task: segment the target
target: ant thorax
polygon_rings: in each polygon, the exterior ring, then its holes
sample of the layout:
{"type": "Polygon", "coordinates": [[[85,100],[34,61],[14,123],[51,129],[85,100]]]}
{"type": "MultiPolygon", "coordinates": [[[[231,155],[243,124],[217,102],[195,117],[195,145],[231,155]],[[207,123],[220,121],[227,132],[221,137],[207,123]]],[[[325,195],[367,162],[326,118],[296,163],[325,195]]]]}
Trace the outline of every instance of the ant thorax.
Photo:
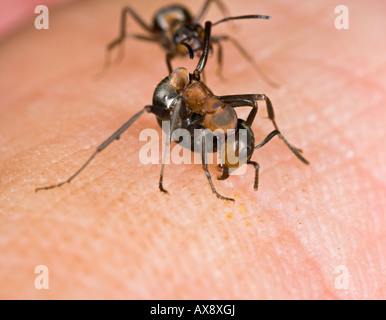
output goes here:
{"type": "Polygon", "coordinates": [[[184,48],[183,52],[188,53],[187,48],[180,44],[184,43],[189,45],[193,51],[195,56],[200,56],[199,51],[203,49],[204,39],[205,35],[204,30],[201,25],[195,23],[191,23],[187,25],[181,25],[176,28],[173,28],[173,42],[178,45],[184,48]]]}
{"type": "Polygon", "coordinates": [[[235,130],[237,126],[237,115],[233,108],[216,97],[201,81],[193,80],[186,68],[178,68],[170,75],[169,80],[170,86],[180,92],[188,108],[193,112],[203,116],[203,125],[207,128],[213,131],[222,130],[225,132],[228,130],[235,130]]]}

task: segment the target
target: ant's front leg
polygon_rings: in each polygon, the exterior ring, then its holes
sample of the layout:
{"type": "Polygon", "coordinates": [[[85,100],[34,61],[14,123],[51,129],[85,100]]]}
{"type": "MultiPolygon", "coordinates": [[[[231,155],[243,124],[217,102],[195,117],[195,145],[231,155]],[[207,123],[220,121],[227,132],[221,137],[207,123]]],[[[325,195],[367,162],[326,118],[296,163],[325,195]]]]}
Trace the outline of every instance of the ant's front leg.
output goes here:
{"type": "Polygon", "coordinates": [[[166,62],[168,69],[169,74],[170,74],[174,71],[173,70],[171,63],[171,60],[174,59],[175,55],[174,53],[170,52],[169,51],[166,55],[166,62]]]}
{"type": "Polygon", "coordinates": [[[126,31],[126,23],[127,14],[130,14],[139,25],[149,33],[153,33],[153,29],[147,25],[131,7],[125,6],[122,10],[121,15],[120,30],[120,34],[118,38],[111,42],[108,46],[109,49],[111,49],[116,45],[120,44],[123,41],[127,34],[126,31]]]}
{"type": "MultiPolygon", "coordinates": [[[[135,39],[153,42],[157,42],[157,40],[154,36],[154,32],[152,28],[147,25],[138,15],[132,8],[128,7],[124,7],[121,12],[120,33],[118,37],[109,43],[106,47],[106,51],[105,64],[102,70],[99,75],[109,68],[111,64],[111,53],[112,49],[123,42],[126,37],[134,38],[135,39]],[[129,13],[138,24],[148,32],[152,34],[152,36],[146,36],[138,34],[127,34],[126,29],[126,20],[129,13]]],[[[118,56],[118,60],[121,60],[123,53],[123,46],[121,46],[120,52],[118,56]]]]}
{"type": "Polygon", "coordinates": [[[199,12],[194,19],[194,23],[198,23],[204,15],[208,9],[209,5],[211,2],[215,2],[221,11],[222,11],[223,15],[228,16],[230,15],[229,12],[221,0],[206,0],[203,6],[199,12]]]}

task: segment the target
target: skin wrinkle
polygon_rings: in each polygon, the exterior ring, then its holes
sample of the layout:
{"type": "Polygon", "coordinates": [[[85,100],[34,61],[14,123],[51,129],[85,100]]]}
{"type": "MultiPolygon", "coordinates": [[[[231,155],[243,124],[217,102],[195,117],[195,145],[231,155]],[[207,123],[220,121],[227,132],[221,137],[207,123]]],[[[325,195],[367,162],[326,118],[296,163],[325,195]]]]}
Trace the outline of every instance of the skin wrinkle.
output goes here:
{"type": "MultiPolygon", "coordinates": [[[[281,84],[281,89],[274,89],[265,84],[229,43],[223,43],[223,78],[216,77],[216,48],[207,65],[206,74],[207,84],[216,94],[265,93],[272,99],[279,127],[291,143],[302,149],[311,166],[302,165],[277,137],[251,158],[260,164],[259,192],[252,191],[254,169],[249,167],[246,175],[230,177],[227,181],[216,181],[217,169],[209,166],[217,190],[223,195],[236,197],[236,204],[224,203],[213,195],[200,165],[167,165],[165,173],[165,186],[171,195],[162,195],[157,188],[159,165],[141,165],[137,155],[143,143],[137,140],[141,129],[152,128],[161,133],[153,116],[144,115],[116,142],[96,157],[87,169],[71,183],[59,189],[33,193],[33,188],[65,179],[86,160],[94,148],[144,105],[150,103],[154,88],[167,72],[163,51],[155,45],[132,40],[125,41],[125,55],[120,64],[113,65],[100,80],[93,77],[103,65],[105,45],[117,35],[121,8],[128,3],[148,22],[155,7],[151,1],[121,1],[113,4],[103,1],[75,1],[69,6],[50,11],[50,31],[35,31],[32,24],[0,43],[2,76],[0,82],[2,101],[0,108],[0,252],[0,298],[87,298],[284,299],[377,299],[385,297],[384,180],[382,140],[386,113],[381,107],[384,88],[385,59],[381,54],[382,42],[370,31],[373,25],[383,26],[381,2],[374,2],[364,10],[360,1],[349,2],[350,30],[334,30],[335,2],[327,1],[310,3],[299,0],[289,3],[243,1],[239,3],[224,1],[232,15],[255,12],[272,15],[272,21],[239,22],[234,29],[224,24],[214,28],[213,33],[235,35],[269,77],[281,84]],[[35,290],[33,268],[40,264],[47,265],[50,271],[50,290],[35,290]],[[337,265],[346,265],[350,273],[349,289],[341,290],[334,288],[337,265]]],[[[262,101],[253,128],[257,140],[262,139],[273,129],[262,101]]],[[[175,58],[173,67],[186,66],[191,72],[197,63],[175,58]]],[[[215,6],[206,15],[214,21],[223,17],[215,6]]],[[[129,31],[139,32],[140,28],[129,18],[129,31]]],[[[171,3],[163,0],[156,7],[171,3]]],[[[192,3],[180,0],[191,9],[192,3]]]]}

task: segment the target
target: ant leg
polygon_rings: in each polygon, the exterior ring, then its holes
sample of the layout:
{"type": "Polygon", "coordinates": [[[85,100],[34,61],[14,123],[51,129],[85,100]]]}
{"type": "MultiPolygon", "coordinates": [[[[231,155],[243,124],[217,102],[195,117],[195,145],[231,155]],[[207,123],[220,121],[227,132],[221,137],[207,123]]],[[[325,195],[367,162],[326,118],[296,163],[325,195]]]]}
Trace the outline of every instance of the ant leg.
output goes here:
{"type": "MultiPolygon", "coordinates": [[[[255,170],[254,186],[254,190],[257,191],[258,187],[259,167],[260,167],[258,163],[254,161],[248,160],[247,163],[254,166],[255,170]]],[[[280,136],[280,132],[276,130],[275,130],[269,134],[260,144],[255,147],[255,151],[256,150],[262,147],[276,135],[279,134],[280,136]]],[[[228,167],[224,166],[223,168],[223,172],[222,176],[218,177],[219,180],[224,180],[229,177],[229,171],[228,167]]]]}
{"type": "Polygon", "coordinates": [[[115,140],[119,140],[120,137],[122,133],[126,130],[146,111],[148,107],[146,106],[145,108],[137,113],[125,123],[107,139],[100,145],[98,146],[96,150],[82,166],[71,176],[66,180],[62,182],[57,184],[44,187],[40,187],[35,189],[35,191],[51,189],[59,187],[67,183],[70,183],[79,173],[85,169],[87,165],[91,162],[96,155],[102,151],[108,146],[115,140]]]}
{"type": "Polygon", "coordinates": [[[181,106],[183,102],[184,101],[180,98],[174,103],[175,105],[174,109],[172,112],[170,123],[170,132],[167,132],[167,137],[165,142],[163,155],[162,158],[161,170],[160,174],[159,183],[159,190],[165,193],[168,193],[166,189],[164,189],[163,184],[163,179],[165,164],[167,153],[168,152],[171,141],[171,137],[174,130],[176,126],[177,120],[177,116],[179,115],[181,106]]]}
{"type": "Polygon", "coordinates": [[[169,51],[166,55],[166,62],[168,69],[170,75],[173,71],[172,64],[171,66],[171,61],[175,56],[176,55],[170,52],[169,51]]]}
{"type": "MultiPolygon", "coordinates": [[[[260,167],[258,163],[254,161],[248,160],[247,164],[250,164],[254,166],[255,170],[255,171],[254,190],[257,191],[258,189],[258,185],[259,167],[260,167]]],[[[276,135],[278,134],[281,135],[281,134],[278,130],[274,130],[259,144],[256,146],[254,150],[256,150],[260,148],[266,144],[268,142],[276,135]]]]}
{"type": "Polygon", "coordinates": [[[259,190],[258,189],[258,181],[259,169],[259,165],[258,163],[254,161],[249,160],[248,159],[247,164],[250,164],[254,166],[255,170],[254,188],[255,191],[259,190]]]}
{"type": "Polygon", "coordinates": [[[222,2],[221,0],[206,0],[203,6],[199,12],[194,19],[193,23],[198,23],[204,15],[208,9],[209,5],[211,2],[215,2],[219,8],[225,16],[229,15],[229,11],[228,10],[222,2]]]}
{"type": "MultiPolygon", "coordinates": [[[[260,101],[264,100],[266,102],[268,117],[274,125],[275,129],[279,132],[279,130],[275,120],[275,116],[274,111],[272,104],[270,100],[266,95],[262,94],[245,94],[243,95],[239,95],[221,96],[217,97],[224,102],[229,104],[233,107],[250,106],[253,108],[247,119],[248,125],[251,125],[255,117],[257,110],[257,105],[256,101],[260,101]]],[[[281,133],[278,133],[280,137],[289,149],[294,153],[296,157],[304,163],[309,165],[309,162],[300,154],[302,150],[294,147],[289,143],[281,133]]]]}
{"type": "Polygon", "coordinates": [[[248,53],[241,45],[238,41],[231,37],[226,35],[222,35],[220,36],[216,36],[212,38],[212,42],[215,43],[219,44],[221,41],[225,40],[229,40],[235,47],[246,60],[251,64],[255,71],[263,80],[265,82],[269,85],[275,88],[279,88],[281,86],[280,85],[276,83],[267,76],[260,67],[248,53]]]}
{"type": "MultiPolygon", "coordinates": [[[[117,39],[112,42],[106,46],[105,59],[104,65],[101,71],[95,75],[96,79],[100,77],[108,70],[111,65],[111,50],[123,40],[117,39]]],[[[139,34],[129,34],[125,36],[127,37],[152,42],[157,42],[156,38],[147,37],[139,34]]],[[[124,46],[120,46],[119,49],[120,49],[118,55],[115,62],[119,63],[122,59],[124,55],[124,46]]]]}
{"type": "Polygon", "coordinates": [[[262,147],[276,135],[280,135],[279,136],[287,146],[294,154],[296,157],[304,163],[308,165],[309,163],[299,152],[299,151],[290,144],[285,138],[280,131],[276,130],[274,130],[258,145],[256,146],[254,150],[256,150],[262,147]]]}
{"type": "Polygon", "coordinates": [[[279,133],[280,138],[281,138],[288,148],[294,153],[297,158],[305,164],[309,165],[309,161],[302,156],[301,154],[302,150],[294,147],[289,143],[281,133],[279,133]]]}
{"type": "MultiPolygon", "coordinates": [[[[256,109],[255,114],[257,113],[257,105],[256,101],[260,101],[264,100],[266,102],[268,117],[273,124],[276,130],[279,130],[275,120],[275,116],[274,111],[272,104],[270,100],[266,95],[262,94],[244,94],[240,95],[221,96],[218,98],[234,107],[250,106],[254,109],[256,109]]],[[[254,121],[254,116],[250,116],[250,120],[254,121]]],[[[253,123],[248,123],[250,126],[253,123]]]]}
{"type": "Polygon", "coordinates": [[[266,138],[255,147],[254,150],[260,149],[262,147],[267,143],[275,136],[279,134],[280,135],[281,135],[280,131],[276,130],[273,131],[269,134],[268,134],[266,138]]]}
{"type": "Polygon", "coordinates": [[[217,192],[213,184],[211,176],[209,171],[208,170],[208,166],[206,156],[205,138],[205,134],[203,134],[202,137],[202,158],[203,170],[204,170],[210,185],[213,193],[215,193],[218,198],[222,200],[231,201],[236,201],[232,198],[228,198],[223,196],[217,192]]]}
{"type": "MultiPolygon", "coordinates": [[[[127,14],[130,14],[139,25],[143,28],[150,33],[154,33],[151,27],[148,26],[137,14],[134,10],[129,7],[124,7],[121,12],[120,33],[119,37],[109,43],[106,47],[106,54],[105,63],[104,67],[102,71],[103,71],[109,67],[111,63],[110,54],[111,50],[116,46],[121,44],[126,37],[130,37],[142,40],[148,41],[157,42],[157,39],[136,34],[126,34],[126,22],[127,14]]],[[[121,50],[119,57],[122,57],[123,53],[121,50]]]]}
{"type": "Polygon", "coordinates": [[[266,95],[262,94],[256,94],[255,96],[255,100],[264,100],[266,103],[267,110],[268,114],[268,118],[270,119],[274,126],[277,131],[279,131],[279,135],[280,137],[289,149],[294,153],[296,157],[304,163],[309,164],[308,160],[307,160],[302,156],[301,155],[302,150],[291,145],[280,132],[277,123],[276,125],[274,110],[272,104],[270,100],[266,95]]]}
{"type": "Polygon", "coordinates": [[[268,117],[274,125],[275,129],[279,131],[278,126],[275,120],[275,116],[274,111],[272,104],[270,100],[266,95],[262,94],[258,94],[257,96],[256,94],[256,100],[264,100],[266,104],[268,115],[268,117]]]}
{"type": "MultiPolygon", "coordinates": [[[[144,41],[153,42],[158,42],[156,38],[144,36],[145,35],[135,34],[127,34],[126,37],[144,41]]],[[[116,40],[107,45],[106,52],[106,61],[110,61],[110,53],[113,48],[117,45],[119,45],[121,41],[117,42],[119,41],[116,40]]],[[[124,46],[120,46],[120,51],[116,61],[119,62],[121,61],[124,54],[124,46]]]]}
{"type": "Polygon", "coordinates": [[[229,176],[229,168],[225,165],[219,165],[219,168],[223,169],[222,170],[222,175],[217,177],[218,180],[224,180],[228,178],[229,176]]]}
{"type": "Polygon", "coordinates": [[[237,107],[250,106],[252,109],[249,114],[246,120],[246,123],[250,126],[251,126],[254,120],[258,110],[258,106],[256,101],[252,99],[249,98],[249,95],[230,95],[228,96],[219,96],[218,98],[224,102],[230,105],[234,108],[237,107]]]}
{"type": "Polygon", "coordinates": [[[222,46],[220,42],[212,42],[215,43],[217,46],[217,69],[216,71],[219,78],[224,79],[222,75],[223,65],[223,50],[222,46]]]}
{"type": "Polygon", "coordinates": [[[118,38],[110,43],[111,48],[119,44],[123,41],[126,36],[126,20],[127,14],[130,14],[139,25],[149,33],[153,33],[153,29],[146,24],[137,14],[131,7],[126,6],[122,9],[121,16],[120,34],[118,38]]]}
{"type": "MultiPolygon", "coordinates": [[[[260,167],[258,163],[254,161],[248,160],[247,163],[253,165],[255,169],[255,175],[254,186],[254,190],[257,191],[258,189],[258,185],[259,167],[260,167]]],[[[269,134],[260,144],[256,146],[254,150],[256,150],[262,147],[263,146],[275,136],[275,135],[280,134],[280,132],[276,130],[275,130],[269,134]]]]}
{"type": "MultiPolygon", "coordinates": [[[[274,126],[277,131],[280,131],[277,124],[276,125],[274,110],[270,98],[263,94],[258,94],[256,95],[255,96],[255,100],[264,100],[266,104],[268,114],[268,118],[270,119],[274,126]]],[[[306,164],[309,164],[309,162],[299,154],[303,151],[300,149],[292,146],[285,138],[280,132],[279,135],[280,137],[287,146],[300,160],[306,164]]]]}

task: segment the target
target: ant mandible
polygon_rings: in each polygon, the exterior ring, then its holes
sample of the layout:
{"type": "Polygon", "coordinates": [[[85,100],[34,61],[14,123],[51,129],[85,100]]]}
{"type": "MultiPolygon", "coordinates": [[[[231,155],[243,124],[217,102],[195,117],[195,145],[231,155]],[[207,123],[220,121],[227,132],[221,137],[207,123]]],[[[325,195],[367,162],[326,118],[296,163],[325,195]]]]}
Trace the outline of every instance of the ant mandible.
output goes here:
{"type": "MultiPolygon", "coordinates": [[[[279,130],[275,120],[274,111],[270,100],[265,94],[252,94],[217,96],[200,80],[200,76],[203,71],[207,61],[210,48],[210,37],[212,24],[208,21],[205,25],[205,32],[203,52],[193,74],[189,74],[186,68],[178,68],[158,84],[154,92],[152,105],[145,106],[142,110],[137,113],[101,144],[85,163],[67,180],[57,184],[35,189],[36,191],[55,188],[71,182],[93,159],[96,155],[102,151],[114,141],[119,139],[123,132],[129,128],[145,111],[155,115],[159,124],[163,121],[170,122],[170,132],[168,132],[162,162],[159,183],[159,189],[163,192],[167,193],[163,186],[164,167],[166,155],[166,151],[170,147],[172,133],[178,128],[183,128],[191,132],[195,129],[202,129],[201,141],[202,165],[213,193],[222,200],[234,201],[234,199],[223,196],[217,192],[213,184],[206,159],[205,136],[205,131],[209,129],[210,131],[234,129],[237,134],[241,129],[245,129],[247,133],[247,143],[242,145],[236,144],[226,144],[226,148],[233,148],[232,152],[246,155],[247,163],[253,165],[255,169],[254,189],[257,190],[259,165],[251,159],[254,151],[260,148],[277,135],[282,139],[287,146],[303,163],[308,164],[307,160],[300,154],[301,150],[294,147],[286,140],[279,130]],[[255,146],[255,141],[251,126],[255,118],[258,108],[257,101],[265,101],[268,111],[268,116],[275,128],[261,143],[255,146]],[[252,108],[246,120],[238,119],[234,107],[248,106],[252,108]]],[[[222,180],[228,178],[230,165],[226,162],[222,164],[223,174],[217,179],[222,180]]]]}
{"type": "MultiPolygon", "coordinates": [[[[105,65],[102,72],[110,66],[111,60],[110,56],[112,49],[119,45],[122,51],[123,49],[122,43],[126,37],[137,39],[160,44],[166,52],[166,63],[170,74],[173,70],[171,60],[178,56],[184,56],[189,54],[190,58],[197,56],[204,46],[204,28],[198,23],[206,12],[211,2],[215,2],[219,7],[225,16],[228,12],[220,0],[206,0],[202,8],[195,17],[183,6],[179,5],[171,5],[161,9],[156,12],[153,19],[152,25],[149,26],[132,8],[127,6],[122,9],[121,15],[120,32],[119,37],[108,44],[106,48],[106,54],[105,65]],[[149,35],[127,33],[126,28],[126,19],[129,14],[149,35]]],[[[221,42],[226,41],[230,41],[245,59],[252,65],[254,69],[265,82],[275,88],[280,86],[270,79],[261,69],[240,43],[232,37],[227,35],[218,35],[211,38],[211,42],[217,46],[217,50],[218,71],[220,75],[222,68],[222,56],[223,51],[221,42]]],[[[237,17],[225,18],[211,25],[213,26],[226,21],[238,19],[271,19],[271,16],[259,15],[247,15],[237,17]]]]}

